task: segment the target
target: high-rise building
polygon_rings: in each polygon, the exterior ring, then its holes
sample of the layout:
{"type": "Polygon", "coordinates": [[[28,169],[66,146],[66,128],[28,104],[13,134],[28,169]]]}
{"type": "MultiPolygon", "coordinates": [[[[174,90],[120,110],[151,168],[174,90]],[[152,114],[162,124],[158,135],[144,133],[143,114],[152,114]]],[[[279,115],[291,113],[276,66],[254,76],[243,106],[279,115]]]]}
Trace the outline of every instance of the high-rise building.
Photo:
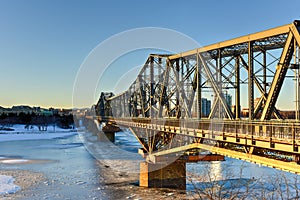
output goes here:
{"type": "Polygon", "coordinates": [[[232,95],[227,93],[224,95],[224,96],[226,103],[230,109],[232,106],[232,95]]]}
{"type": "Polygon", "coordinates": [[[202,108],[202,115],[204,116],[208,116],[210,114],[211,110],[211,101],[205,98],[201,98],[202,108]]]}

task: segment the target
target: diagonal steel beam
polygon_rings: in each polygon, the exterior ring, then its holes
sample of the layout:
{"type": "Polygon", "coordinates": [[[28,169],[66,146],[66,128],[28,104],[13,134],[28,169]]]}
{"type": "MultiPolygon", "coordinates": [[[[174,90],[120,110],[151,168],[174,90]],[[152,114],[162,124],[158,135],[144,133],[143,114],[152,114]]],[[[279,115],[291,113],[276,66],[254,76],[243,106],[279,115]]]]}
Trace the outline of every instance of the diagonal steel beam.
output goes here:
{"type": "Polygon", "coordinates": [[[132,132],[135,137],[139,142],[145,151],[149,153],[149,147],[139,136],[138,138],[137,131],[135,131],[133,127],[129,127],[130,131],[132,132]]]}
{"type": "Polygon", "coordinates": [[[227,115],[229,119],[233,119],[233,115],[231,111],[228,107],[227,103],[225,101],[222,93],[220,93],[218,86],[217,87],[216,82],[210,70],[200,52],[198,55],[203,67],[206,72],[207,75],[210,80],[212,86],[217,96],[223,107],[224,108],[227,115]]]}
{"type": "Polygon", "coordinates": [[[142,87],[142,81],[143,83],[142,78],[142,77],[140,74],[138,77],[139,88],[139,92],[141,97],[140,102],[141,100],[141,104],[142,114],[144,118],[145,116],[145,102],[144,89],[142,87]]]}
{"type": "Polygon", "coordinates": [[[296,41],[297,41],[298,45],[300,45],[300,33],[299,35],[300,29],[300,21],[298,20],[296,20],[291,26],[291,30],[296,41]]]}
{"type": "Polygon", "coordinates": [[[271,116],[274,110],[279,94],[281,88],[283,84],[284,79],[287,72],[290,61],[291,61],[294,49],[294,41],[293,43],[294,38],[292,33],[290,32],[287,39],[286,43],[281,55],[280,61],[277,66],[276,68],[276,72],[272,82],[271,89],[270,87],[269,91],[265,105],[260,120],[266,120],[271,119],[271,116]]]}
{"type": "MultiPolygon", "coordinates": [[[[230,84],[233,86],[234,86],[234,83],[230,80],[233,76],[235,74],[233,73],[226,69],[228,71],[229,71],[230,75],[228,76],[227,76],[223,73],[221,72],[222,77],[230,84]]],[[[217,68],[214,66],[215,65],[210,62],[212,61],[208,61],[208,64],[215,69],[217,68]]],[[[214,75],[212,76],[214,76],[218,73],[216,72],[212,74],[214,75]]],[[[222,66],[225,67],[225,65],[222,66]]]]}
{"type": "Polygon", "coordinates": [[[167,58],[166,62],[166,66],[164,74],[164,78],[163,79],[161,93],[160,98],[159,102],[160,100],[159,107],[159,117],[162,117],[163,105],[164,107],[165,103],[164,101],[167,95],[166,91],[167,89],[167,85],[169,81],[169,74],[170,66],[170,62],[167,58]]]}
{"type": "Polygon", "coordinates": [[[180,94],[181,93],[180,97],[179,97],[181,100],[185,108],[188,115],[189,118],[191,116],[188,109],[188,106],[185,100],[187,99],[184,91],[180,91],[180,87],[181,89],[180,84],[179,75],[174,68],[172,68],[173,72],[175,75],[175,80],[177,91],[180,94]]]}
{"type": "Polygon", "coordinates": [[[189,111],[191,111],[193,104],[194,99],[196,94],[197,85],[198,77],[199,75],[197,73],[198,69],[194,74],[192,84],[192,90],[188,106],[189,111]]]}
{"type": "Polygon", "coordinates": [[[213,102],[213,107],[212,105],[211,111],[208,117],[208,119],[212,119],[212,118],[214,115],[216,111],[216,109],[218,102],[218,98],[215,98],[213,102]]]}
{"type": "MultiPolygon", "coordinates": [[[[262,96],[258,103],[255,107],[254,112],[254,119],[255,117],[258,113],[261,108],[262,104],[262,99],[265,100],[267,99],[267,95],[264,91],[263,87],[260,84],[256,76],[253,76],[253,78],[254,82],[262,96]]],[[[241,60],[243,65],[248,72],[249,68],[247,64],[242,56],[240,56],[240,60],[241,60]]],[[[281,115],[280,114],[276,108],[275,106],[274,111],[275,117],[278,119],[282,119],[281,115]]]]}

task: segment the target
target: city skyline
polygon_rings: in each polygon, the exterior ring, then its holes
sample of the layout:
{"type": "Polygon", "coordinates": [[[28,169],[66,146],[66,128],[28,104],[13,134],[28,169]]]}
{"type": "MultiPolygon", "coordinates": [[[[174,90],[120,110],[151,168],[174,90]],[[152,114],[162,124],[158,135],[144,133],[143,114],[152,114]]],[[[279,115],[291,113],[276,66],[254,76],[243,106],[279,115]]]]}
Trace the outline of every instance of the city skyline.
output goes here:
{"type": "MultiPolygon", "coordinates": [[[[226,2],[218,2],[217,8],[214,2],[207,2],[191,1],[187,3],[177,1],[170,4],[166,2],[152,1],[151,4],[156,8],[149,8],[139,1],[126,2],[68,1],[14,1],[0,1],[0,23],[1,27],[0,48],[0,66],[2,70],[0,81],[1,89],[0,106],[9,107],[16,105],[23,105],[49,107],[60,107],[69,108],[73,107],[72,100],[73,85],[81,65],[92,50],[100,43],[112,36],[121,32],[136,28],[151,27],[157,27],[171,29],[187,35],[202,45],[206,45],[271,28],[290,23],[294,20],[300,18],[297,9],[300,5],[299,1],[293,1],[293,7],[288,7],[288,4],[283,5],[274,1],[267,1],[261,2],[253,1],[247,5],[247,16],[245,12],[245,4],[238,4],[234,1],[226,2]],[[274,10],[283,10],[282,15],[278,16],[274,10]],[[213,15],[208,8],[214,8],[213,15]]],[[[105,86],[98,87],[99,91],[95,91],[95,99],[86,100],[85,107],[91,107],[92,103],[96,103],[100,93],[100,89],[114,91],[123,71],[127,72],[144,63],[150,50],[131,55],[128,57],[118,74],[116,69],[108,74],[109,79],[105,79],[105,86]]],[[[282,91],[290,97],[283,101],[279,101],[279,109],[286,109],[293,105],[294,98],[289,95],[290,91],[282,91]]],[[[119,69],[120,62],[115,61],[112,65],[119,69]]],[[[132,83],[127,81],[128,86],[132,83]]]]}

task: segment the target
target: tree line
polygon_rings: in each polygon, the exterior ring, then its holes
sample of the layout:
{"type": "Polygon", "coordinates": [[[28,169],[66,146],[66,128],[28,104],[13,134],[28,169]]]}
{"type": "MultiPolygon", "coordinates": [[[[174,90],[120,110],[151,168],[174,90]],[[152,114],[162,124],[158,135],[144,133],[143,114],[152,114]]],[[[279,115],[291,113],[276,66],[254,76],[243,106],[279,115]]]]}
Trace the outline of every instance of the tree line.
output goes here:
{"type": "Polygon", "coordinates": [[[0,123],[1,125],[14,124],[37,125],[44,126],[50,125],[54,125],[54,124],[62,128],[72,128],[74,125],[73,115],[71,114],[59,115],[60,114],[48,115],[42,115],[34,113],[35,112],[29,113],[21,112],[19,113],[2,113],[0,116],[0,123]]]}

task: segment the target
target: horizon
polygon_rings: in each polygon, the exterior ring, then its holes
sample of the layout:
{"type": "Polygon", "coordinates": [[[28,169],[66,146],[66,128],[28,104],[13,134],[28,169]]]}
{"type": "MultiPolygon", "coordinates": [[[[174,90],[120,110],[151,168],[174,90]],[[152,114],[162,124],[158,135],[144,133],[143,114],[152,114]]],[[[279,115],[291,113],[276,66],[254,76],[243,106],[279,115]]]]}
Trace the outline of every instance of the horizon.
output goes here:
{"type": "MultiPolygon", "coordinates": [[[[3,72],[1,77],[0,82],[5,87],[1,87],[0,105],[4,107],[11,107],[17,105],[27,105],[31,107],[38,105],[44,108],[56,108],[77,109],[89,108],[98,101],[100,92],[105,91],[113,92],[122,91],[130,85],[133,77],[127,77],[122,85],[117,85],[124,74],[136,68],[133,73],[138,74],[138,67],[144,64],[149,52],[155,53],[159,50],[149,50],[129,53],[120,57],[111,64],[111,69],[95,88],[95,99],[85,99],[81,105],[74,105],[73,100],[74,85],[79,72],[88,55],[94,50],[96,46],[119,33],[136,28],[151,27],[157,27],[174,30],[187,35],[200,44],[204,46],[291,23],[293,21],[300,18],[298,13],[299,1],[291,1],[296,6],[291,7],[287,4],[266,1],[262,2],[257,0],[247,4],[249,10],[256,10],[244,15],[244,4],[239,4],[233,1],[225,2],[219,2],[212,16],[209,9],[198,9],[212,7],[216,2],[204,2],[192,1],[188,3],[177,1],[171,5],[166,2],[154,1],[153,4],[161,5],[152,10],[152,15],[144,15],[145,7],[142,2],[134,1],[130,4],[126,2],[89,2],[81,1],[71,2],[30,0],[25,2],[16,0],[17,1],[0,1],[0,22],[2,34],[0,38],[0,65],[3,72]],[[179,12],[175,15],[170,15],[164,11],[166,7],[175,10],[184,7],[186,11],[179,12]],[[273,10],[283,10],[283,14],[279,16],[273,10]],[[235,12],[226,12],[234,9],[235,12]]],[[[281,90],[281,96],[288,97],[278,101],[277,107],[281,110],[294,109],[293,82],[288,82],[285,89],[281,90]]],[[[97,66],[102,67],[104,62],[97,60],[97,66]]]]}
{"type": "Polygon", "coordinates": [[[8,109],[6,108],[13,108],[14,106],[18,107],[19,106],[27,106],[32,108],[36,108],[39,107],[45,109],[51,109],[49,108],[58,109],[88,109],[88,107],[84,108],[75,108],[69,107],[71,108],[61,107],[53,107],[55,106],[46,107],[38,105],[34,105],[22,104],[15,104],[17,105],[13,105],[9,107],[0,105],[0,107],[8,109]]]}

